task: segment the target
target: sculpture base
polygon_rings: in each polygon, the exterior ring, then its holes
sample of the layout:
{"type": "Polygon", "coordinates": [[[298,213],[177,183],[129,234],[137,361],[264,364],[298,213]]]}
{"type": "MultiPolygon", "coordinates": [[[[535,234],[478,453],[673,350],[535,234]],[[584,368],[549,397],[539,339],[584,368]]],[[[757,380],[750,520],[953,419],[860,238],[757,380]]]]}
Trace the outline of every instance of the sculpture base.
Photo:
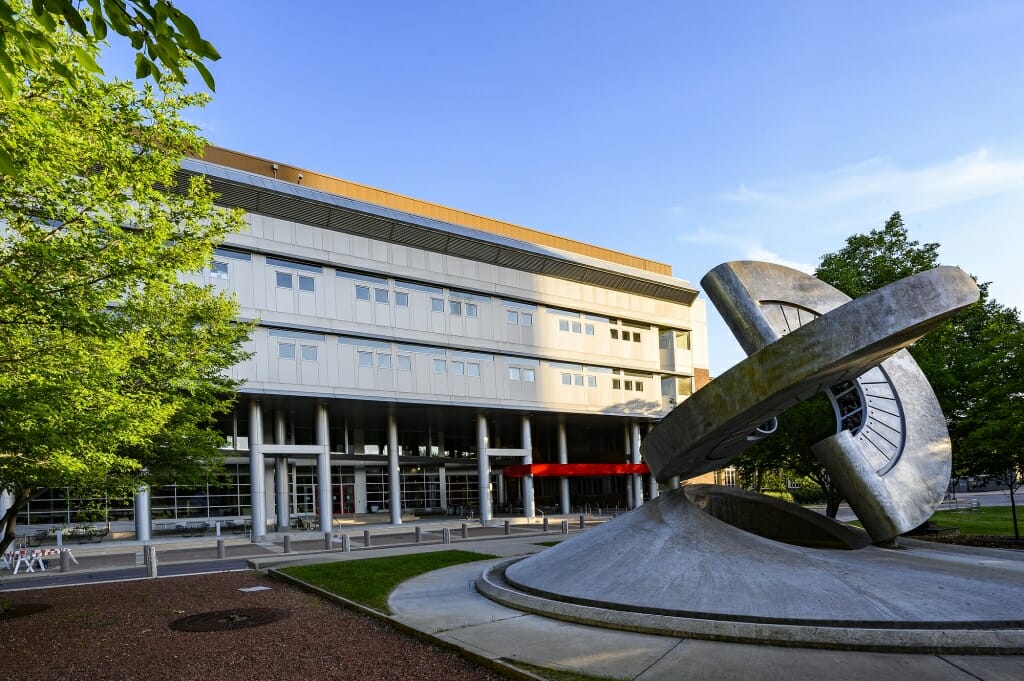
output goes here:
{"type": "Polygon", "coordinates": [[[1024,557],[1011,552],[914,543],[911,548],[887,549],[871,546],[855,550],[809,548],[785,544],[752,534],[714,518],[691,502],[682,490],[674,490],[625,515],[528,558],[499,565],[481,575],[477,585],[481,593],[505,605],[558,618],[614,628],[700,638],[819,647],[927,652],[1024,653],[1024,620],[1018,607],[1024,597],[1024,557]]]}

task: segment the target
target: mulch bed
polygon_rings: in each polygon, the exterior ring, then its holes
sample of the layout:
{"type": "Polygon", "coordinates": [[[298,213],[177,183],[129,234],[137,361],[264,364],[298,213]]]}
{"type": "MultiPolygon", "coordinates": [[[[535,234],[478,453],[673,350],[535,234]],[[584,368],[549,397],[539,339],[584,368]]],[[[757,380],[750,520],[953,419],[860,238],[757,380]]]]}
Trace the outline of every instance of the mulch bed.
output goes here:
{"type": "Polygon", "coordinates": [[[502,678],[455,655],[398,632],[373,619],[338,606],[254,572],[235,572],[0,593],[0,598],[16,606],[20,616],[0,618],[0,648],[5,672],[22,681],[69,679],[141,681],[199,679],[224,681],[264,679],[353,679],[496,680],[502,678]],[[271,609],[287,611],[287,616],[260,626],[212,632],[172,631],[170,623],[191,615],[240,609],[271,609]],[[263,585],[272,589],[245,593],[237,589],[263,585]],[[51,606],[36,613],[26,612],[39,603],[51,606]]]}

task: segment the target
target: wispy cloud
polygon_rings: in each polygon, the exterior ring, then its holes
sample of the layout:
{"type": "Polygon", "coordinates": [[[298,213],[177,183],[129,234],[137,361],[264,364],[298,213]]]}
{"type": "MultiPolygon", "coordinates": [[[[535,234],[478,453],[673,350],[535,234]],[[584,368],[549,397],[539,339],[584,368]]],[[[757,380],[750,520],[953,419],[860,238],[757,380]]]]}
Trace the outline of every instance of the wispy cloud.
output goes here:
{"type": "Polygon", "coordinates": [[[723,252],[727,253],[730,259],[755,260],[769,262],[782,265],[808,273],[812,273],[816,267],[812,264],[786,259],[764,246],[760,240],[749,235],[725,231],[711,231],[704,228],[700,228],[694,231],[681,234],[677,237],[677,242],[701,245],[714,245],[720,247],[723,252]]]}
{"type": "Polygon", "coordinates": [[[875,158],[817,175],[793,178],[783,181],[768,181],[758,188],[741,185],[738,189],[722,193],[717,197],[719,201],[813,212],[850,203],[898,204],[905,213],[923,212],[1024,189],[1024,158],[999,158],[985,147],[974,152],[928,166],[913,168],[901,167],[887,158],[875,158]]]}

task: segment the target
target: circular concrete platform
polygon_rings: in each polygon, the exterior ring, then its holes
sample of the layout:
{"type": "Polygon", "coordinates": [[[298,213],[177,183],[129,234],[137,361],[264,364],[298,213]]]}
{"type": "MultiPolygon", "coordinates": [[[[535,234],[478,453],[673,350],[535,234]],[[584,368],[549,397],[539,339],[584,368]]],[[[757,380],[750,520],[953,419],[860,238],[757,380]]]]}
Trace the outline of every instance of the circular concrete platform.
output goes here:
{"type": "Polygon", "coordinates": [[[754,641],[803,646],[924,652],[1024,653],[1024,557],[1012,551],[975,549],[915,542],[906,549],[886,549],[870,546],[856,550],[818,549],[788,545],[745,532],[702,512],[679,490],[666,494],[630,513],[529,558],[494,566],[480,577],[477,587],[485,596],[512,607],[567,620],[622,629],[719,640],[754,641]]]}

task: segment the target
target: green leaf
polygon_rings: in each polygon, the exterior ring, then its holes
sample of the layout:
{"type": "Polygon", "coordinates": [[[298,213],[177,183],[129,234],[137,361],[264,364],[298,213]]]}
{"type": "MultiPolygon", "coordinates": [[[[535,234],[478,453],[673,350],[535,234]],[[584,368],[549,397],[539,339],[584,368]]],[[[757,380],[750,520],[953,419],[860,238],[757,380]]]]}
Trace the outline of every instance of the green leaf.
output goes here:
{"type": "Polygon", "coordinates": [[[127,36],[131,33],[131,20],[129,16],[125,11],[119,0],[103,0],[104,13],[110,26],[120,35],[127,36]]]}
{"type": "Polygon", "coordinates": [[[0,174],[11,176],[17,175],[17,170],[13,160],[5,149],[0,148],[0,174]]]}
{"type": "Polygon", "coordinates": [[[94,40],[98,41],[102,41],[106,38],[107,32],[107,25],[102,15],[98,13],[93,13],[91,20],[94,40]]]}
{"type": "Polygon", "coordinates": [[[89,52],[83,48],[77,45],[74,45],[73,49],[79,64],[89,72],[95,74],[102,75],[103,71],[89,52]]]}
{"type": "Polygon", "coordinates": [[[135,60],[136,71],[135,76],[138,79],[144,79],[152,73],[152,63],[142,54],[137,52],[135,60]]]}
{"type": "Polygon", "coordinates": [[[185,14],[179,10],[173,9],[170,14],[170,18],[182,35],[185,40],[185,44],[194,52],[198,53],[203,41],[197,28],[192,20],[185,14]]]}
{"type": "Polygon", "coordinates": [[[215,84],[213,76],[200,60],[195,60],[192,64],[200,74],[208,88],[209,88],[211,92],[215,92],[215,84]]]}
{"type": "Polygon", "coordinates": [[[60,13],[69,26],[80,35],[88,37],[89,33],[88,28],[79,11],[71,4],[70,0],[65,0],[61,3],[61,8],[60,13]]]}

